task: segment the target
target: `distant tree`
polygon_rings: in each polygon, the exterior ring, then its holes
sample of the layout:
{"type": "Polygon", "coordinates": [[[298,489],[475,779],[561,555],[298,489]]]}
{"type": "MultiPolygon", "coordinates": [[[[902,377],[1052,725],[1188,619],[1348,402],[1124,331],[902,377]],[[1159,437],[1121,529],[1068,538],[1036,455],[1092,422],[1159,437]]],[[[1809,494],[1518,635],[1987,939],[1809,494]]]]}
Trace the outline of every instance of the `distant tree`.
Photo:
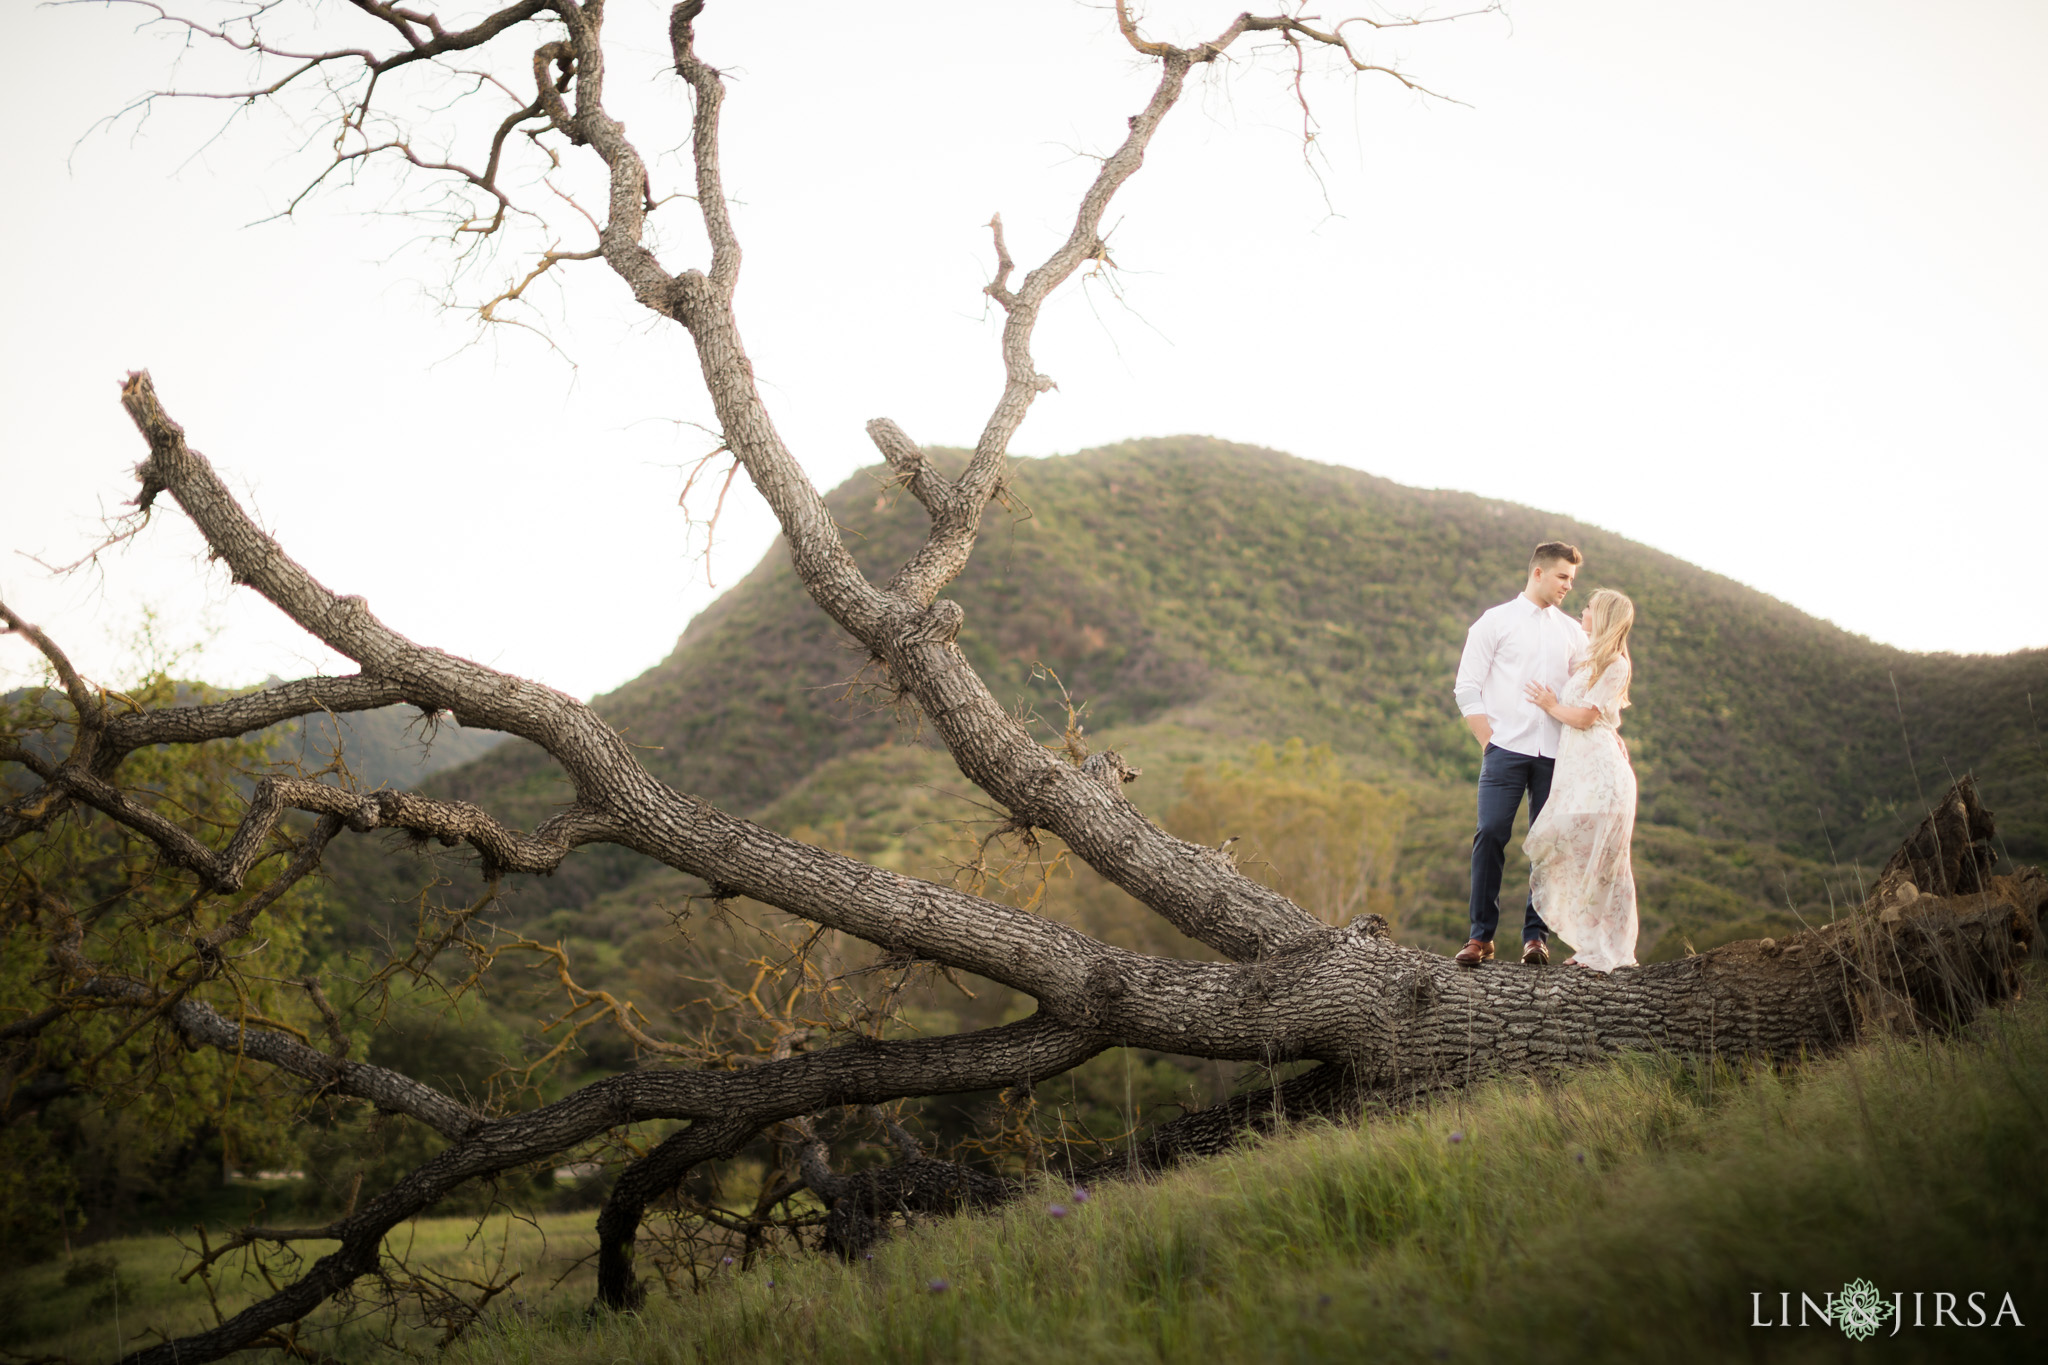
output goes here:
{"type": "MultiPolygon", "coordinates": [[[[789,1125],[795,1170],[762,1192],[752,1221],[704,1205],[707,1222],[751,1234],[789,1191],[809,1182],[846,1227],[896,1202],[948,1208],[1001,1196],[985,1177],[911,1151],[888,1173],[832,1171],[822,1116],[910,1097],[1002,1089],[1021,1105],[1034,1085],[1115,1046],[1200,1058],[1320,1064],[1281,1087],[1167,1124],[1146,1140],[1150,1160],[1211,1148],[1275,1112],[1386,1110],[1491,1074],[1569,1065],[1633,1048],[1782,1056],[1842,1043],[1871,1020],[1958,1018],[2005,990],[2043,899],[2038,877],[1985,888],[1987,822],[1960,791],[1893,875],[1882,906],[1784,942],[1742,945],[1612,976],[1500,966],[1471,971],[1393,942],[1377,913],[1333,927],[1240,867],[1229,851],[1173,837],[1123,797],[1139,768],[1074,728],[1047,745],[994,698],[955,642],[964,612],[940,594],[969,559],[988,503],[1004,495],[1009,441],[1049,379],[1034,365],[1031,336],[1046,299],[1088,262],[1107,262],[1103,217],[1197,69],[1265,39],[1296,69],[1315,54],[1405,81],[1348,46],[1350,29],[1291,14],[1237,15],[1212,40],[1185,47],[1148,39],[1120,0],[1118,28],[1158,81],[1082,196],[1066,240],[1020,278],[998,218],[990,222],[1004,384],[964,470],[949,478],[894,421],[868,424],[892,477],[929,515],[929,535],[885,581],[863,574],[761,397],[733,309],[742,256],[723,187],[719,131],[726,82],[697,52],[702,0],[671,10],[666,55],[684,94],[704,262],[675,269],[649,239],[649,217],[674,199],[606,103],[613,58],[603,0],[520,0],[460,24],[417,8],[357,0],[332,21],[273,5],[230,5],[219,22],[164,18],[200,42],[229,43],[263,67],[245,103],[311,92],[331,116],[337,173],[384,160],[424,179],[469,244],[554,201],[534,164],[596,170],[604,201],[587,214],[588,246],[548,248],[489,310],[509,304],[542,272],[599,260],[650,313],[689,332],[727,451],[777,517],[796,572],[815,603],[866,655],[865,685],[919,717],[1005,817],[990,844],[1021,858],[1056,844],[1224,961],[1141,956],[972,889],[915,878],[771,832],[656,780],[590,707],[548,688],[412,641],[312,576],[253,522],[169,414],[146,372],[130,375],[121,398],[144,440],[138,515],[170,497],[234,576],[361,669],[202,704],[131,703],[80,677],[59,646],[9,610],[0,617],[44,653],[63,699],[61,754],[10,734],[0,752],[26,776],[0,815],[0,840],[49,840],[89,814],[147,840],[183,891],[160,948],[82,905],[11,901],[9,960],[36,978],[3,1031],[13,1047],[85,1012],[101,1028],[214,1054],[416,1122],[440,1147],[318,1228],[247,1228],[217,1246],[272,1255],[281,1287],[213,1328],[136,1352],[130,1360],[189,1365],[257,1345],[300,1351],[293,1325],[383,1266],[385,1233],[466,1185],[543,1164],[638,1123],[682,1123],[624,1167],[599,1217],[602,1303],[636,1302],[635,1245],[644,1210],[774,1125],[789,1125]],[[396,948],[383,978],[465,981],[511,952],[552,967],[568,1004],[520,1071],[486,1097],[459,1095],[350,1051],[247,993],[270,918],[334,839],[382,830],[471,849],[486,887],[477,901],[422,913],[419,938],[396,948]],[[479,918],[500,878],[546,875],[588,844],[626,847],[698,879],[714,902],[744,897],[875,946],[877,969],[976,973],[1035,999],[1038,1012],[1012,1024],[944,1037],[892,1034],[885,990],[859,995],[809,960],[802,935],[765,957],[753,988],[707,985],[722,1018],[748,1019],[746,1036],[672,1037],[628,1002],[579,984],[558,949],[491,938],[479,918]],[[266,774],[230,831],[184,817],[136,781],[155,745],[215,745],[313,711],[352,712],[397,704],[528,739],[560,765],[574,799],[530,832],[465,802],[352,786],[338,774],[266,774]],[[629,1037],[645,1064],[549,1098],[524,1081],[569,1031],[603,1025],[629,1037]],[[291,1252],[308,1241],[335,1245],[297,1272],[291,1252]],[[503,103],[484,118],[456,90],[503,103]]],[[[298,1018],[323,1013],[303,987],[298,1018]]]]}
{"type": "MultiPolygon", "coordinates": [[[[196,1191],[215,1187],[224,1168],[253,1170],[295,1165],[298,1145],[291,1127],[303,1106],[290,1077],[269,1067],[244,1067],[232,1052],[187,1049],[176,1031],[155,1026],[165,998],[143,1006],[107,994],[107,972],[139,982],[186,978],[196,957],[217,952],[221,969],[212,981],[230,1015],[247,1020],[321,1027],[307,997],[319,989],[309,950],[319,935],[319,903],[311,885],[287,873],[305,831],[280,828],[268,853],[248,873],[244,903],[251,920],[208,942],[222,928],[194,913],[208,900],[202,880],[189,869],[166,864],[157,842],[119,821],[79,818],[88,808],[12,842],[0,864],[0,902],[6,906],[0,958],[0,1079],[0,1260],[39,1260],[69,1231],[119,1226],[139,1212],[163,1214],[196,1191]],[[63,978],[89,947],[100,989],[75,992],[63,978]],[[261,958],[257,972],[234,968],[243,955],[261,958]],[[262,915],[260,943],[241,932],[262,915]]],[[[231,737],[189,749],[148,748],[127,756],[119,771],[126,798],[194,840],[223,841],[242,823],[249,784],[270,767],[268,745],[257,739],[231,737]]],[[[41,688],[0,700],[0,733],[23,754],[54,762],[77,743],[41,688]]],[[[131,715],[209,700],[158,667],[107,703],[131,715]]]]}
{"type": "Polygon", "coordinates": [[[1242,869],[1328,923],[1341,924],[1367,912],[1387,916],[1392,907],[1392,880],[1408,804],[1406,798],[1347,777],[1333,752],[1326,747],[1309,747],[1297,738],[1276,751],[1270,744],[1256,747],[1247,765],[1226,764],[1192,771],[1182,779],[1184,796],[1167,821],[1181,837],[1227,849],[1242,869]]]}

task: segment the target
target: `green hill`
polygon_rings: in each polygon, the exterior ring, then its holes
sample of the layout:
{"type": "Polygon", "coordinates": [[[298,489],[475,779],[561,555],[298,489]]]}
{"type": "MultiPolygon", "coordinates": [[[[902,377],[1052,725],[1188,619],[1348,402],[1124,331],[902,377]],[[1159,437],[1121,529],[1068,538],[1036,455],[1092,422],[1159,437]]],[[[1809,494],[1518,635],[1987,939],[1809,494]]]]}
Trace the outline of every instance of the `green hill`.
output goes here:
{"type": "MultiPolygon", "coordinates": [[[[1399,940],[1444,952],[1463,939],[1476,751],[1449,698],[1468,621],[1518,590],[1529,546],[1559,536],[1586,550],[1585,586],[1618,586],[1638,601],[1636,704],[1625,725],[1643,782],[1635,851],[1647,958],[1825,920],[1850,903],[1952,773],[1975,772],[2010,862],[2048,862],[2048,758],[2033,710],[2048,700],[2048,650],[1997,657],[1915,656],[1848,634],[1758,593],[1596,527],[1470,495],[1419,490],[1266,451],[1189,436],[1019,463],[970,567],[949,593],[967,612],[961,644],[996,691],[1056,741],[1064,711],[1056,677],[1085,708],[1091,738],[1145,769],[1132,799],[1185,838],[1241,837],[1239,864],[1333,921],[1364,907],[1387,915],[1399,940]]],[[[1143,952],[1210,956],[1047,841],[1035,859],[974,867],[997,819],[917,724],[858,688],[863,659],[806,598],[779,549],[689,626],[670,657],[595,704],[664,779],[794,835],[920,876],[961,880],[1143,952]]],[[[617,991],[667,1037],[732,1040],[741,1024],[706,1007],[711,978],[746,980],[808,930],[745,900],[704,914],[693,880],[618,849],[588,848],[547,879],[514,879],[473,924],[482,940],[501,927],[565,948],[579,982],[617,991]]],[[[1148,1321],[1196,1341],[1253,1329],[1188,1300],[1157,1307],[1143,1286],[1207,1282],[1182,1254],[1250,1273],[1198,1225],[1243,1214],[1276,1247],[1305,1219],[1366,1217],[1351,1188],[1376,1189],[1453,1120],[1518,1133],[1555,1105],[1509,1087],[1462,1114],[1295,1162],[1303,1181],[1330,1193],[1290,1211],[1254,1181],[1265,1147],[1214,1168],[1251,1200],[1126,1206],[1160,1235],[1088,1252],[1087,1282],[1138,1284],[1073,1331],[1101,1334],[1116,1359],[1148,1321]]],[[[1597,1302],[1676,1302],[1625,1276],[1672,1218],[1693,1225],[1699,1211],[1629,1194],[1611,1222],[1575,1223],[1541,1192],[1491,1204],[1519,1157],[1502,1166],[1422,1173],[1412,1196],[1454,1203],[1380,1239],[1421,1256],[1368,1283],[1351,1276],[1381,1233],[1352,1227],[1302,1272],[1366,1306],[1330,1320],[1355,1337],[1416,1284],[1472,1269],[1467,1253],[1511,1239],[1537,1263],[1591,1237],[1614,1283],[1550,1312],[1560,1340],[1574,1340],[1569,1315],[1597,1302]],[[1466,1241],[1438,1248],[1439,1211],[1466,1241]]],[[[386,1010],[360,960],[323,967],[367,1036],[366,1057],[481,1092],[499,1062],[547,1052],[539,1026],[564,1008],[549,962],[527,947],[508,957],[458,1009],[437,990],[399,988],[386,1010]]],[[[357,776],[471,799],[530,827],[569,794],[548,760],[528,744],[444,729],[424,755],[418,716],[396,709],[350,720],[345,738],[357,776]]],[[[359,959],[450,927],[417,892],[438,877],[446,901],[474,904],[475,870],[463,854],[388,836],[336,840],[320,920],[359,959]]],[[[1113,1145],[1135,1126],[1272,1077],[1266,1069],[1118,1050],[1038,1087],[1040,1111],[1070,1149],[1113,1145]]],[[[1656,1152],[1711,1143],[1717,1119],[1685,1110],[1684,1078],[1603,1073],[1581,1083],[1585,1123],[1618,1125],[1598,1171],[1654,1188],[1656,1152]]],[[[1029,1004],[990,983],[917,974],[896,994],[868,946],[823,934],[809,947],[822,977],[902,1006],[892,1031],[938,1033],[1017,1018],[1029,1004]]],[[[305,1134],[305,1178],[263,1194],[310,1216],[340,1207],[355,1172],[392,1180],[439,1140],[394,1137],[365,1116],[305,1134]]],[[[910,553],[923,528],[920,510],[871,476],[855,476],[828,499],[864,565],[881,574],[910,553]]],[[[578,1035],[532,1092],[546,1096],[641,1061],[621,1031],[603,1023],[578,1035]]],[[[911,1101],[904,1118],[942,1148],[988,1137],[1003,1114],[993,1094],[911,1101]]],[[[1871,1118],[1788,1110],[1730,1148],[1776,1163],[1780,1129],[1851,1147],[1871,1118]]],[[[790,1346],[772,1334],[738,1345],[722,1336],[772,1289],[732,1297],[704,1327],[734,1359],[790,1346]]],[[[910,1309],[876,1351],[912,1359],[956,1326],[910,1309]]],[[[320,767],[336,733],[322,720],[281,733],[276,757],[320,767]]],[[[1935,1195],[1887,1234],[1954,1245],[1935,1195]]],[[[1894,1284],[1943,1288],[1910,1258],[1844,1267],[1894,1284]]],[[[1664,1166],[1704,1208],[1728,1165],[1664,1166]]],[[[703,1176],[741,1192],[768,1170],[745,1152],[703,1176]]],[[[1833,1264],[1781,1262],[1769,1282],[1825,1289],[1833,1264]]],[[[1514,1335],[1518,1314],[1444,1340],[1478,1349],[1514,1335]]],[[[803,1272],[818,1295],[865,1292],[829,1267],[803,1272]]],[[[1920,1155],[1872,1158],[1888,1180],[1917,1181],[1920,1155]]],[[[1717,1251],[1696,1266],[1730,1293],[1733,1259],[1717,1251]]],[[[1816,1174],[1838,1193],[1869,1175],[1853,1163],[1816,1174]]],[[[1432,1333],[1463,1321],[1441,1304],[1415,1320],[1432,1333]]],[[[1041,1307],[1034,1299],[990,1320],[1004,1331],[1041,1307]]],[[[1295,1302],[1248,1278],[1247,1303],[1295,1302]]],[[[1967,1172],[1956,1199],[2004,1188],[1967,1172]]],[[[221,1185],[205,1197],[238,1208],[252,1192],[221,1185]]],[[[442,959],[451,982],[487,954],[442,959]]],[[[1826,1226],[1869,1232],[1835,1203],[1826,1226]]],[[[584,1201],[596,1185],[531,1196],[584,1201]]],[[[1775,1174],[1743,1197],[1781,1195],[1775,1174]]],[[[1052,1244],[1015,1239],[1026,1262],[1052,1244]]]]}
{"type": "Polygon", "coordinates": [[[310,769],[318,769],[338,753],[355,781],[365,788],[418,788],[434,775],[473,760],[503,742],[505,737],[493,731],[467,730],[448,720],[429,727],[414,708],[391,707],[367,712],[339,715],[317,714],[280,728],[272,753],[277,759],[296,761],[310,769]]]}
{"type": "MultiPolygon", "coordinates": [[[[1292,738],[1329,747],[1354,775],[1409,795],[1393,909],[1398,933],[1431,945],[1460,939],[1475,752],[1448,695],[1468,622],[1518,589],[1529,545],[1556,536],[1585,550],[1584,588],[1620,587],[1638,602],[1636,703],[1626,722],[1643,787],[1637,866],[1644,893],[1645,942],[1673,952],[1857,897],[1857,878],[1887,854],[1950,775],[1975,771],[2013,861],[2048,860],[2048,756],[2035,712],[2048,704],[2048,651],[1973,657],[1906,653],[1850,634],[1746,587],[1595,526],[1470,494],[1423,490],[1254,447],[1181,436],[1015,463],[1007,509],[994,507],[973,563],[949,592],[967,611],[961,643],[1000,697],[1059,716],[1049,668],[1087,708],[1090,730],[1147,770],[1132,797],[1161,818],[1177,807],[1181,773],[1292,738]]],[[[834,829],[927,875],[944,869],[920,823],[971,814],[961,799],[877,794],[876,772],[969,795],[943,755],[853,686],[864,659],[803,595],[781,547],[691,624],[668,659],[595,704],[666,781],[787,828],[834,829]]],[[[880,573],[907,556],[922,531],[920,508],[867,473],[828,498],[861,563],[880,573]]],[[[431,784],[531,821],[567,794],[541,754],[513,742],[431,784]]],[[[530,911],[587,911],[648,873],[636,857],[581,853],[554,880],[522,891],[530,911]]],[[[343,878],[363,892],[388,882],[357,853],[343,878]]],[[[1109,927],[1141,910],[1100,905],[1085,917],[1109,927]]],[[[1101,901],[1083,876],[1067,901],[1101,901]]]]}

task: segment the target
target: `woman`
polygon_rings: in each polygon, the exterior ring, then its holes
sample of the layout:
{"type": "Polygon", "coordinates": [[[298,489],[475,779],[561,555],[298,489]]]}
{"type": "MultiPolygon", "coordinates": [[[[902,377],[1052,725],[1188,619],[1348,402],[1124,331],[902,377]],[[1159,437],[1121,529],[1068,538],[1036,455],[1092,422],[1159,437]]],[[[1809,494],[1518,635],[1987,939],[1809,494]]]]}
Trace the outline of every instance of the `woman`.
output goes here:
{"type": "Polygon", "coordinates": [[[1627,644],[1634,617],[1633,602],[1617,591],[1602,589],[1592,596],[1581,618],[1589,640],[1589,653],[1566,682],[1562,696],[1535,682],[1528,687],[1528,699],[1564,726],[1548,799],[1522,845],[1532,862],[1532,898],[1543,920],[1578,952],[1567,962],[1605,972],[1634,964],[1638,921],[1630,852],[1638,785],[1618,730],[1621,710],[1627,706],[1632,665],[1627,644]]]}

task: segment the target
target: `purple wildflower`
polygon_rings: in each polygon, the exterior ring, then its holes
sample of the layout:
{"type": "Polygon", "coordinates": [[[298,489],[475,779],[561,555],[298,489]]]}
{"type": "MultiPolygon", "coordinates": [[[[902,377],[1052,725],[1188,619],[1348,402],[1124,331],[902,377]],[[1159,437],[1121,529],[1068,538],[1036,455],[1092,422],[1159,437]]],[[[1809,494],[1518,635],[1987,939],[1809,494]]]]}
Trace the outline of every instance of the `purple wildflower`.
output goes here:
{"type": "Polygon", "coordinates": [[[950,1287],[949,1282],[942,1278],[929,1280],[928,1287],[932,1293],[939,1293],[947,1291],[950,1287]]]}
{"type": "Polygon", "coordinates": [[[1577,1152],[1575,1155],[1575,1159],[1577,1163],[1583,1165],[1586,1159],[1584,1152],[1577,1152]]]}
{"type": "Polygon", "coordinates": [[[1055,1219],[1063,1219],[1069,1212],[1067,1207],[1058,1203],[1048,1205],[1048,1214],[1055,1219]]]}
{"type": "Polygon", "coordinates": [[[1085,1187],[1075,1186],[1072,1192],[1072,1202],[1078,1205],[1087,1203],[1091,1196],[1085,1187]]]}
{"type": "Polygon", "coordinates": [[[1448,1141],[1454,1145],[1462,1143],[1465,1139],[1465,1133],[1461,1130],[1454,1130],[1448,1136],[1448,1141]]]}

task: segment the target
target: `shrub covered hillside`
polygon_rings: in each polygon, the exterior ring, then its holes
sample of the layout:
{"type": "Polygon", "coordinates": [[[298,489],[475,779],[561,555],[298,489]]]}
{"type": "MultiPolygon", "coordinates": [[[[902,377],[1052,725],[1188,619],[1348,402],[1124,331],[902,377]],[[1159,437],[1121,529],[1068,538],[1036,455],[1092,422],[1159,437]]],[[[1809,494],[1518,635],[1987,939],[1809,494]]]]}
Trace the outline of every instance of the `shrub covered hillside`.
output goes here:
{"type": "MultiPolygon", "coordinates": [[[[1115,747],[1144,772],[1127,794],[1182,838],[1230,846],[1237,865],[1331,924],[1377,912],[1404,942],[1446,951],[1462,940],[1476,754],[1448,696],[1467,622],[1518,589],[1530,545],[1563,536],[1587,550],[1586,585],[1618,585],[1640,602],[1637,703],[1625,727],[1644,782],[1635,851],[1648,959],[1794,929],[1859,903],[1875,869],[1951,775],[1972,770],[2000,825],[2006,862],[2048,862],[2048,752],[2032,714],[2048,697],[2048,650],[1991,658],[1919,657],[1876,645],[1607,532],[1477,497],[1422,491],[1252,448],[1184,437],[1020,463],[972,565],[951,591],[967,612],[962,645],[1048,744],[1060,743],[1073,706],[1094,748],[1115,747]]],[[[614,849],[582,848],[554,874],[486,889],[464,851],[353,834],[328,845],[329,883],[305,886],[291,972],[326,979],[356,1058],[405,1069],[485,1106],[543,1100],[649,1060],[588,991],[614,991],[660,1040],[702,1039],[741,1058],[764,1046],[749,989],[802,951],[811,970],[892,1002],[887,1037],[947,1033],[1021,1018],[1031,1002],[985,980],[920,970],[742,899],[713,904],[694,880],[614,849]],[[472,919],[477,933],[439,961],[444,985],[416,981],[384,954],[421,936],[436,953],[472,919]]],[[[802,594],[780,548],[690,626],[671,657],[595,705],[666,779],[772,827],[904,873],[958,883],[1074,923],[1099,938],[1148,953],[1211,956],[1063,852],[1056,842],[989,841],[1002,819],[907,715],[855,685],[864,663],[802,594]]],[[[252,1082],[234,1066],[219,1071],[219,1097],[174,1114],[48,1086],[8,1115],[0,1268],[135,1231],[321,1220],[439,1149],[444,1138],[252,1082]]],[[[151,757],[193,818],[227,819],[266,763],[321,767],[339,737],[358,778],[467,797],[531,827],[566,795],[554,771],[518,740],[438,772],[491,737],[443,729],[422,761],[423,719],[401,708],[257,737],[236,764],[212,772],[169,747],[151,757]]],[[[1056,1132],[1078,1161],[1101,1158],[1156,1122],[1273,1078],[1267,1068],[1118,1050],[1037,1086],[1034,1142],[1056,1132]]],[[[589,1219],[630,1149],[597,1147],[441,1205],[453,1217],[501,1198],[522,1216],[589,1219]]],[[[901,1116],[932,1147],[1014,1174],[1026,1159],[1015,1112],[993,1091],[913,1101],[901,1116]]],[[[1684,1098],[1686,1081],[1628,1071],[1600,1081],[1635,1118],[1612,1151],[1632,1161],[1720,1119],[1684,1098]]],[[[910,552],[921,514],[892,486],[860,475],[830,497],[864,563],[882,570],[910,552]]],[[[49,846],[75,901],[95,905],[128,854],[81,839],[49,846]]],[[[1436,1149],[1428,1126],[1359,1138],[1381,1161],[1468,1160],[1496,1148],[1436,1149]]],[[[706,1191],[752,1191],[772,1174],[755,1152],[705,1166],[706,1191]]],[[[0,1287],[0,1327],[49,1298],[18,1275],[0,1287]]],[[[822,1021],[827,1044],[869,1027],[865,996],[822,1021]]],[[[130,1053],[138,1077],[208,1065],[202,1055],[130,1053]]],[[[1497,1115],[1534,1114],[1551,1100],[1504,1090],[1497,1115]]],[[[124,1295],[122,1271],[65,1293],[124,1295]]],[[[13,985],[39,989],[39,963],[17,954],[13,985]]],[[[1282,1156],[1272,1147],[1217,1168],[1242,1173],[1282,1156]]],[[[630,1137],[643,1151],[674,1126],[652,1123],[630,1137]]],[[[165,1313],[202,1312],[174,1295],[165,1313]]]]}
{"type": "MultiPolygon", "coordinates": [[[[1975,771],[2012,861],[2048,861],[2048,761],[2029,709],[2048,697],[2048,650],[1986,659],[1910,655],[1852,636],[1734,583],[1592,526],[1469,495],[1424,491],[1260,449],[1189,437],[1124,444],[1062,458],[1021,461],[968,569],[949,591],[967,612],[961,643],[1001,695],[1057,743],[1073,698],[1095,747],[1116,747],[1145,773],[1126,793],[1177,834],[1231,847],[1239,865],[1333,923],[1367,909],[1387,916],[1399,940],[1447,952],[1463,940],[1476,753],[1448,695],[1468,621],[1518,590],[1531,545],[1561,536],[1586,550],[1585,584],[1620,586],[1639,601],[1637,702],[1625,725],[1644,785],[1635,851],[1646,959],[1823,922],[1861,899],[1870,877],[1952,772],[1975,771]]],[[[853,685],[866,661],[804,596],[780,547],[690,626],[669,658],[596,704],[661,777],[773,827],[909,874],[973,885],[1143,952],[1211,956],[1047,841],[1029,858],[981,844],[1000,821],[909,716],[853,685]]],[[[696,882],[619,850],[583,848],[551,877],[508,883],[488,912],[498,927],[564,948],[582,985],[617,991],[673,1038],[725,1029],[705,1005],[708,980],[742,981],[808,930],[743,899],[713,910],[696,882]]],[[[475,900],[477,874],[464,858],[428,847],[418,861],[372,838],[334,844],[333,926],[342,948],[370,948],[388,928],[409,936],[424,888],[453,906],[475,900]]],[[[1049,1101],[1086,1131],[1107,1136],[1229,1092],[1240,1068],[1107,1055],[1048,1088],[1049,1101]]],[[[514,740],[424,784],[530,824],[545,819],[567,792],[538,752],[514,740]]],[[[884,572],[912,551],[923,512],[896,487],[865,473],[834,491],[829,503],[866,567],[884,572]]],[[[1019,1018],[1030,1003],[986,981],[931,978],[905,988],[906,1027],[943,1032],[1019,1018]]],[[[498,973],[485,982],[493,1010],[511,1025],[552,1012],[545,975],[498,973]]],[[[998,1120],[991,1095],[917,1106],[934,1138],[957,1141],[998,1120]]],[[[636,1064],[630,1039],[601,1027],[576,1038],[569,1063],[581,1078],[636,1064]]],[[[824,935],[822,958],[857,980],[879,959],[871,949],[824,935]]],[[[1508,886],[1526,869],[1512,849],[1508,886]]]]}
{"type": "MultiPolygon", "coordinates": [[[[1256,743],[1325,745],[1350,774],[1408,796],[1392,910],[1398,933],[1425,943],[1458,939],[1475,752],[1448,695],[1468,621],[1518,589],[1528,548],[1542,538],[1567,538],[1586,550],[1585,588],[1619,587],[1638,601],[1636,704],[1625,727],[1643,783],[1637,870],[1645,886],[1646,944],[1675,951],[1853,898],[1857,867],[1884,858],[1951,774],[1974,771],[2013,861],[2048,861],[2048,650],[1993,657],[1911,655],[1849,634],[1754,591],[1594,526],[1466,494],[1422,490],[1252,447],[1187,437],[1126,443],[1067,457],[1021,461],[970,567],[950,592],[967,610],[961,642],[995,687],[1058,723],[1062,713],[1049,669],[1086,708],[1090,731],[1147,770],[1131,796],[1160,818],[1182,805],[1181,773],[1249,762],[1256,743]]],[[[597,704],[664,778],[726,806],[766,817],[800,790],[801,822],[816,831],[842,825],[905,843],[906,869],[944,875],[944,857],[917,863],[917,819],[880,829],[915,804],[923,821],[941,813],[924,795],[875,796],[877,765],[959,791],[949,763],[867,757],[919,742],[915,725],[849,687],[865,663],[805,597],[778,546],[753,573],[693,622],[669,658],[597,704]]],[[[863,473],[831,494],[831,507],[871,570],[901,562],[921,532],[921,510],[897,489],[863,473]]],[[[515,742],[436,781],[441,789],[539,819],[563,790],[536,753],[515,742]]],[[[530,913],[584,909],[650,870],[629,855],[586,850],[545,885],[520,890],[530,913]]],[[[342,849],[362,911],[416,883],[342,849]]]]}

